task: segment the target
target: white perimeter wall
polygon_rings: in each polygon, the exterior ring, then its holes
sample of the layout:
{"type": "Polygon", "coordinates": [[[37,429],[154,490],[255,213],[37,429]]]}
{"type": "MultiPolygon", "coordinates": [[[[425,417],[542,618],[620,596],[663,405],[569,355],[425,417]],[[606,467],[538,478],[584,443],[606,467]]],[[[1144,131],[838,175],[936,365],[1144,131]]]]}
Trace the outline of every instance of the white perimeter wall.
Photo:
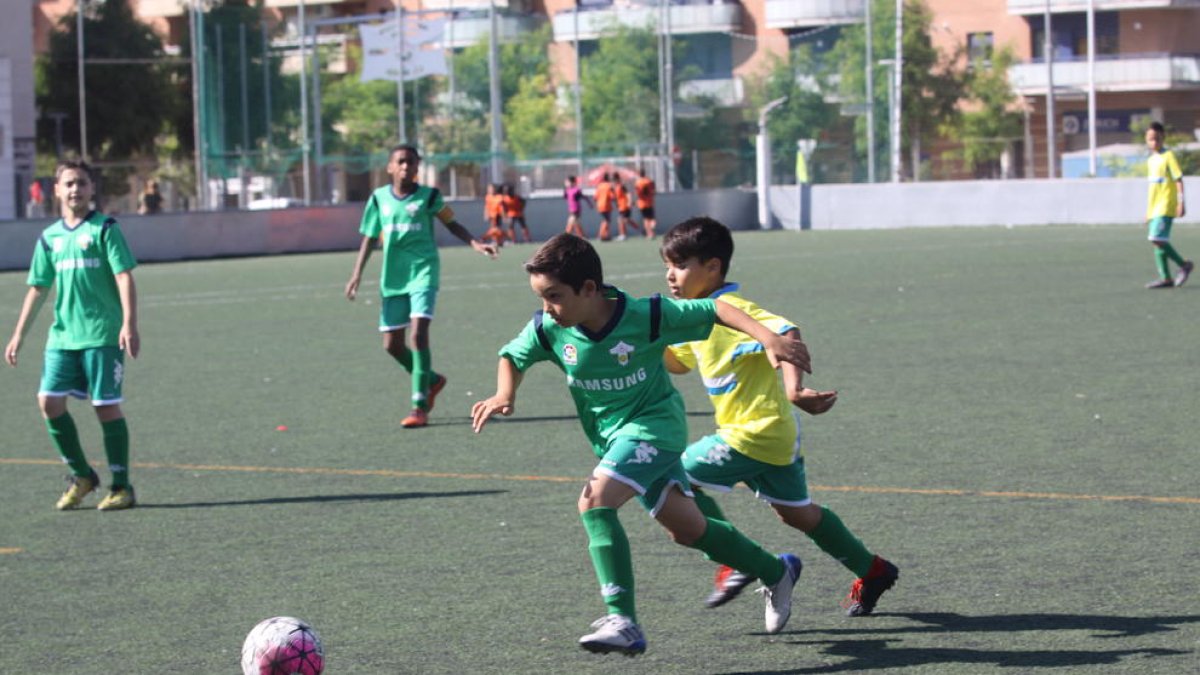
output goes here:
{"type": "Polygon", "coordinates": [[[18,209],[15,180],[13,147],[14,143],[13,84],[12,61],[6,57],[0,57],[0,220],[15,218],[22,209],[18,209]]]}
{"type": "MultiPolygon", "coordinates": [[[[811,230],[923,227],[1125,223],[1133,227],[1143,224],[1147,184],[1141,179],[1056,180],[952,182],[915,184],[813,185],[809,193],[811,230]]],[[[187,212],[149,216],[123,215],[117,216],[137,258],[145,262],[357,249],[360,239],[357,230],[363,207],[362,203],[269,211],[187,212]]],[[[661,194],[657,206],[660,235],[674,224],[692,216],[709,215],[737,230],[758,228],[755,192],[730,189],[661,194]]],[[[0,269],[27,269],[36,239],[51,220],[0,222],[0,269]]],[[[564,199],[530,199],[526,215],[535,240],[544,240],[563,230],[566,214],[564,199]]],[[[796,187],[772,187],[772,206],[780,225],[800,230],[796,187]]],[[[451,202],[459,221],[476,235],[483,234],[481,201],[451,202]]],[[[1200,212],[1200,178],[1186,178],[1185,190],[1191,197],[1191,214],[1180,222],[1196,223],[1200,212]]],[[[584,208],[584,228],[591,237],[596,233],[599,217],[584,208]]],[[[443,228],[438,228],[438,242],[444,246],[459,243],[443,228]]]]}

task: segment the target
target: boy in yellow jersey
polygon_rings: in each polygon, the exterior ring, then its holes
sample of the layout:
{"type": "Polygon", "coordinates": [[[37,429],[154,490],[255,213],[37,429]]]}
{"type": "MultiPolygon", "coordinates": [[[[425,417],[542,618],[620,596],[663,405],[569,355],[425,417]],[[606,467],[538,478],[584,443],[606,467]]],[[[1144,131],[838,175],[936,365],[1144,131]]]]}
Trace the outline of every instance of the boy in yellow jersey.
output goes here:
{"type": "Polygon", "coordinates": [[[1153,122],[1147,131],[1145,138],[1151,154],[1147,164],[1149,184],[1148,206],[1146,216],[1148,224],[1148,238],[1155,247],[1155,255],[1159,278],[1145,286],[1152,289],[1184,286],[1194,266],[1193,262],[1182,257],[1169,242],[1173,220],[1185,216],[1183,173],[1173,152],[1164,148],[1165,129],[1161,123],[1153,122]],[[1174,261],[1180,269],[1173,279],[1170,274],[1169,261],[1174,261]]]}
{"type": "MultiPolygon", "coordinates": [[[[783,387],[760,344],[744,335],[717,326],[706,339],[674,345],[664,355],[668,371],[679,374],[698,368],[715,410],[718,431],[688,446],[682,462],[694,489],[696,503],[707,518],[726,520],[716,502],[698,487],[727,492],[742,481],[768,503],[785,523],[805,533],[818,546],[857,576],[845,605],[851,617],[871,614],[880,596],[895,584],[899,574],[894,564],[870,552],[846,527],[834,512],[813,502],[808,495],[798,419],[791,410],[793,405],[811,414],[821,414],[835,405],[837,391],[817,391],[803,387],[801,370],[782,362],[783,387]]],[[[733,237],[724,225],[708,217],[695,217],[676,226],[665,235],[661,248],[668,286],[675,299],[717,298],[742,310],[776,334],[798,336],[798,328],[788,320],[767,311],[738,294],[738,285],[725,282],[733,252],[733,237]]],[[[716,588],[706,603],[715,608],[734,598],[754,578],[724,566],[717,573],[716,588]]]]}

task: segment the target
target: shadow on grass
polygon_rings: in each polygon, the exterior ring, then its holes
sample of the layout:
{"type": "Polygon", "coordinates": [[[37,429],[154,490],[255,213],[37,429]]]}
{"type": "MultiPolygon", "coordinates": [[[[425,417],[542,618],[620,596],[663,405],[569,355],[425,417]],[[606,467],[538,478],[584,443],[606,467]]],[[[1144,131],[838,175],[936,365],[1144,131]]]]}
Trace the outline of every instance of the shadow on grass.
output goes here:
{"type": "MultiPolygon", "coordinates": [[[[578,422],[578,415],[538,416],[525,416],[518,413],[514,416],[508,417],[497,415],[489,420],[487,424],[505,424],[557,421],[578,422]]],[[[441,421],[431,421],[428,426],[451,426],[463,424],[470,425],[473,419],[469,417],[462,417],[456,419],[452,418],[441,421]]],[[[710,418],[714,415],[713,411],[690,411],[685,413],[687,417],[710,418]]]]}
{"type": "Polygon", "coordinates": [[[508,490],[474,490],[472,491],[436,492],[376,493],[370,494],[318,495],[240,500],[153,504],[138,503],[137,509],[163,509],[202,508],[232,506],[250,506],[288,504],[353,502],[388,501],[435,498],[450,498],[482,496],[508,493],[508,490]]]}
{"type": "Polygon", "coordinates": [[[808,632],[796,630],[795,635],[823,633],[838,635],[871,635],[865,639],[794,640],[788,644],[821,647],[823,656],[848,658],[841,663],[784,670],[758,671],[740,671],[726,675],[773,675],[831,673],[946,664],[962,664],[965,671],[972,665],[987,665],[1006,668],[1064,668],[1118,664],[1126,657],[1160,657],[1190,654],[1193,650],[1151,648],[1102,650],[1052,649],[1013,650],[954,647],[896,647],[889,644],[901,640],[903,634],[929,634],[944,635],[948,641],[963,633],[999,633],[1062,631],[1095,631],[1091,638],[1126,638],[1178,630],[1179,625],[1200,623],[1200,615],[1132,617],[1122,616],[1058,614],[1020,614],[971,617],[952,613],[883,613],[876,615],[910,619],[923,625],[888,628],[857,628],[808,632]],[[894,638],[878,638],[884,634],[898,636],[894,638]]]}

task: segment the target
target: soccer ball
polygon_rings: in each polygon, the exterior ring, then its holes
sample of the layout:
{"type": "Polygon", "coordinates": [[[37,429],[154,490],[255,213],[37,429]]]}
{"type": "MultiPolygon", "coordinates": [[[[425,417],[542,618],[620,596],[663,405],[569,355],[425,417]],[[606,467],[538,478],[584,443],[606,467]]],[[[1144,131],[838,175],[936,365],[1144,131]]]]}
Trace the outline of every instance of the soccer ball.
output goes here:
{"type": "Polygon", "coordinates": [[[324,653],[320,638],[314,629],[304,621],[290,617],[273,617],[258,623],[247,636],[243,645],[241,665],[244,675],[321,675],[324,665],[324,653]]]}

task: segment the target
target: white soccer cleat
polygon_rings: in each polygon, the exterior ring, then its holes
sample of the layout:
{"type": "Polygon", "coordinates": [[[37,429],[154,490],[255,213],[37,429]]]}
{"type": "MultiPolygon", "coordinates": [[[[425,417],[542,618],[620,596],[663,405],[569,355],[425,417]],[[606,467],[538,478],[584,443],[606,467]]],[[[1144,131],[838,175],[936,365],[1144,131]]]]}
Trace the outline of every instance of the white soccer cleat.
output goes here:
{"type": "Polygon", "coordinates": [[[796,556],[790,553],[779,556],[785,567],[785,573],[778,582],[772,586],[764,586],[757,590],[765,597],[765,624],[766,632],[770,634],[777,634],[784,628],[790,618],[792,594],[794,587],[800,576],[802,569],[802,561],[796,556]]]}
{"type": "Polygon", "coordinates": [[[646,642],[642,629],[627,616],[616,614],[609,614],[592,623],[593,632],[580,638],[579,643],[582,648],[593,653],[602,653],[619,652],[631,657],[645,652],[646,642]]]}

